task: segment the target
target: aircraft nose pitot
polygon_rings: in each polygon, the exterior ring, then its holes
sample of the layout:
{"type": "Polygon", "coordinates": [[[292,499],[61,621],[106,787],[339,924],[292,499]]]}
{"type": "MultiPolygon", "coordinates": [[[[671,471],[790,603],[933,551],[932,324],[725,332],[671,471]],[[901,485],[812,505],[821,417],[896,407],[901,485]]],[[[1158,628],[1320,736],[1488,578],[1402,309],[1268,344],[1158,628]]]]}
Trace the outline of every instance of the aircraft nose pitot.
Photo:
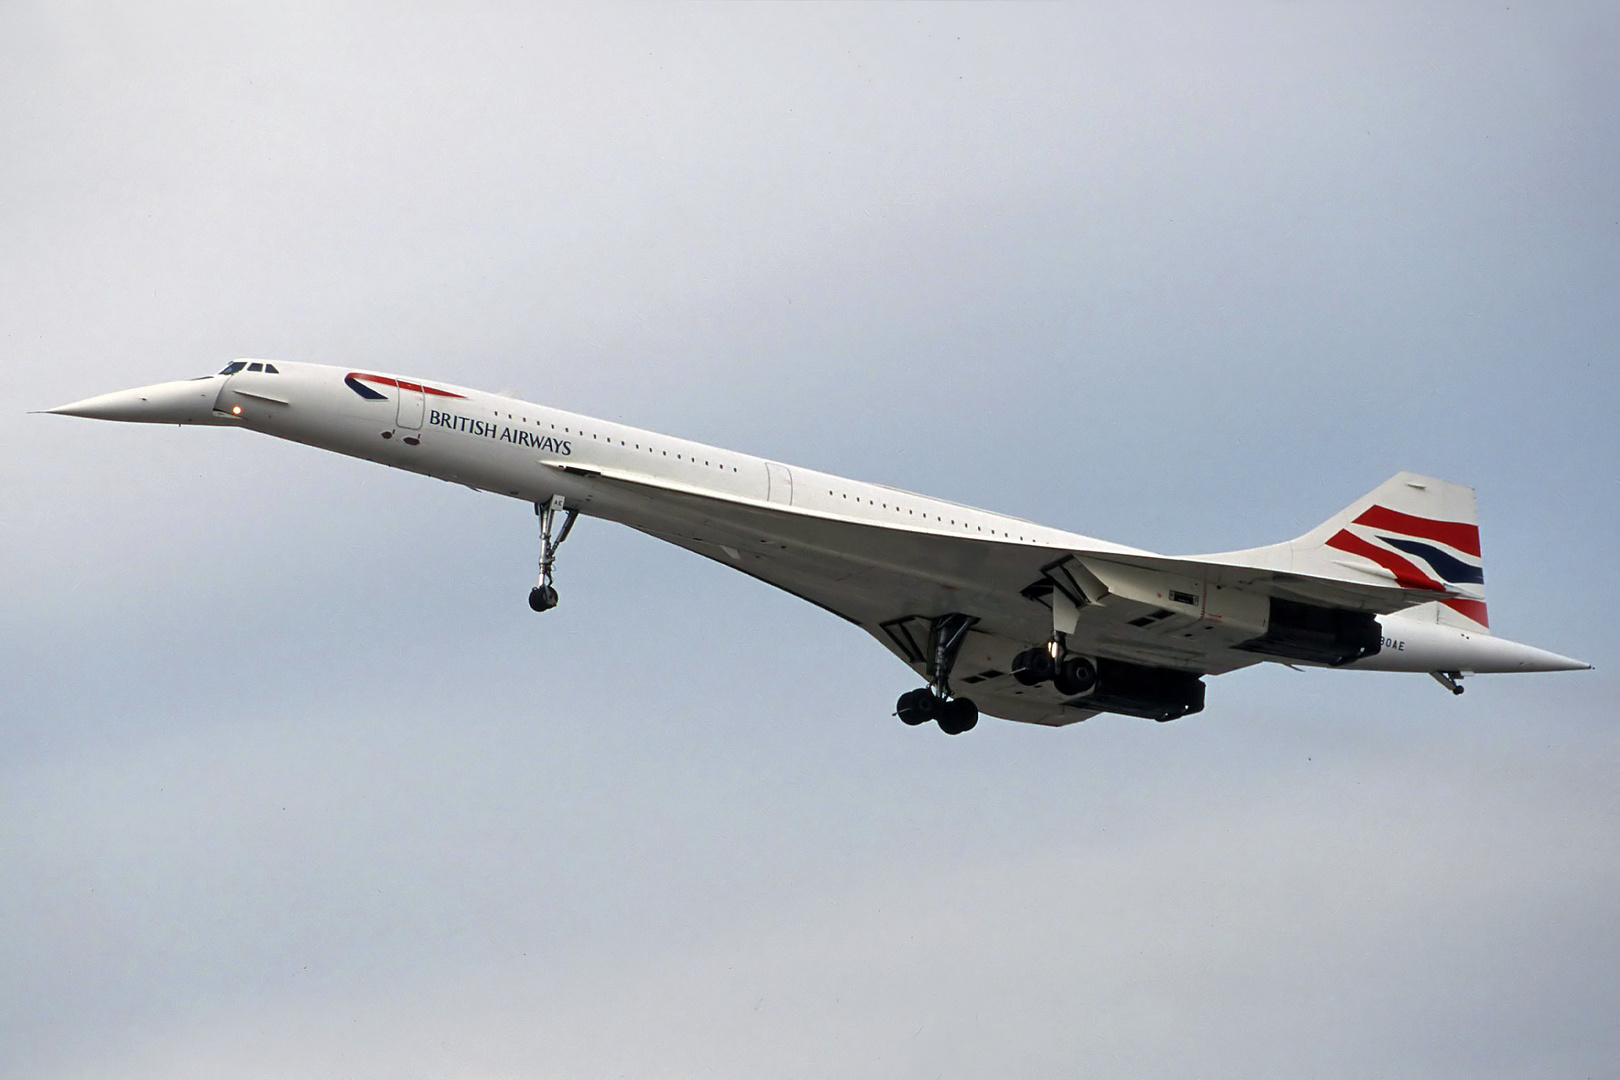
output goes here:
{"type": "Polygon", "coordinates": [[[223,382],[214,376],[197,379],[175,381],[95,396],[46,410],[48,413],[114,421],[171,424],[208,424],[224,422],[212,412],[223,382]]]}

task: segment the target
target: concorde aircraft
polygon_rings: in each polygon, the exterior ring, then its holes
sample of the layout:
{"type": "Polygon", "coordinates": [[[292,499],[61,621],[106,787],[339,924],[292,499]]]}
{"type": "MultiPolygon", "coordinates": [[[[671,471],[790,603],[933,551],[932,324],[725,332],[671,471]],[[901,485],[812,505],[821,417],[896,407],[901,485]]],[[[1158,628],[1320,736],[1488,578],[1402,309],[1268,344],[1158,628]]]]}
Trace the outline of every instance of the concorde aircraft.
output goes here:
{"type": "Polygon", "coordinates": [[[535,612],[553,609],[555,556],[579,514],[615,521],[737,569],[828,610],[868,632],[927,681],[897,701],[898,719],[959,735],[975,726],[981,714],[1058,727],[1108,712],[1168,722],[1204,708],[1205,678],[1259,663],[1429,674],[1457,695],[1467,674],[1586,669],[1588,664],[1490,634],[1473,494],[1469,487],[1410,473],[1396,475],[1304,535],[1285,543],[1218,554],[1170,557],[879,485],[860,482],[450,384],[379,372],[281,361],[237,360],[217,374],[107,394],[51,409],[50,413],[118,421],[240,427],[522,500],[534,506],[539,520],[539,574],[528,600],[535,612]]]}

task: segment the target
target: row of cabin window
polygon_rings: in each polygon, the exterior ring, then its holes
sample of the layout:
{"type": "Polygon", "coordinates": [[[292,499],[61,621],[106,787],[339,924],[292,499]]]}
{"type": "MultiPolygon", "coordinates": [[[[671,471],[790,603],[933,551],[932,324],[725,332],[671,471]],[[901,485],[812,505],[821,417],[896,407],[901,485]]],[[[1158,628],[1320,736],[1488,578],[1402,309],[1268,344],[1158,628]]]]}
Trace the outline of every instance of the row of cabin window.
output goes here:
{"type": "MultiPolygon", "coordinates": [[[[1010,538],[1013,535],[1009,532],[1002,532],[998,534],[996,529],[989,529],[991,535],[1002,535],[1010,538]]],[[[618,443],[622,446],[632,445],[627,443],[624,439],[620,439],[618,443]]],[[[651,446],[645,447],[649,453],[653,453],[655,449],[651,446]]],[[[570,428],[564,427],[564,432],[568,434],[573,434],[570,428]]],[[[635,449],[639,451],[642,448],[640,444],[633,444],[635,449]]],[[[894,508],[897,513],[902,509],[897,503],[894,508]]],[[[957,522],[953,519],[949,519],[949,524],[955,526],[957,522]]],[[[965,521],[962,523],[964,528],[971,527],[969,523],[965,521]]],[[[722,464],[715,466],[723,470],[727,468],[725,465],[722,464]]],[[[984,526],[977,526],[978,531],[982,532],[985,531],[984,526]]],[[[510,419],[518,419],[509,413],[505,415],[510,419]]],[[[915,515],[915,510],[907,509],[908,514],[915,515]]],[[[885,509],[889,508],[887,503],[882,503],[881,506],[885,509]]],[[[550,424],[551,430],[556,430],[556,424],[550,424]]],[[[831,489],[829,489],[829,497],[836,493],[831,489]]],[[[858,503],[863,501],[858,495],[855,500],[858,503]]],[[[592,434],[593,440],[599,439],[598,435],[592,434]]],[[[677,454],[678,460],[683,460],[682,454],[677,454]]],[[[705,467],[712,464],[708,461],[704,461],[705,467]]],[[[850,497],[846,492],[842,497],[846,499],[850,497]]],[[[929,516],[925,513],[921,516],[926,520],[929,516]]],[[[737,468],[733,466],[730,471],[737,472],[737,468]]],[[[663,450],[663,456],[668,456],[668,452],[663,450]]],[[[869,500],[865,501],[870,505],[875,505],[869,500]]],[[[522,418],[525,423],[529,422],[527,418],[522,418]]],[[[1024,537],[1020,536],[1017,538],[1024,541],[1024,537]]],[[[607,441],[611,444],[612,440],[610,437],[607,441]]],[[[578,433],[583,437],[584,432],[578,433]]],[[[697,459],[693,458],[694,464],[697,459]]],[[[534,423],[538,424],[538,420],[534,423]]]]}
{"type": "MultiPolygon", "coordinates": [[[[248,363],[238,361],[228,364],[219,374],[228,375],[237,373],[245,369],[250,372],[279,373],[273,364],[256,362],[248,363]]],[[[631,445],[621,438],[618,443],[622,446],[631,445]]],[[[649,453],[654,453],[654,448],[650,445],[646,448],[649,453]]],[[[723,470],[727,467],[722,464],[712,466],[723,470]]],[[[641,444],[633,444],[636,451],[642,449],[641,444]]],[[[564,427],[564,433],[573,434],[570,428],[564,427]]],[[[507,412],[508,419],[519,419],[507,412]]],[[[684,460],[683,455],[677,453],[677,460],[684,460]]],[[[712,462],[705,460],[704,465],[709,468],[712,462]]],[[[951,518],[949,522],[953,527],[957,523],[951,518]]],[[[888,503],[880,504],[884,509],[888,509],[888,503]]],[[[907,509],[907,513],[915,515],[915,511],[907,509]]],[[[525,423],[531,422],[526,417],[521,419],[525,423]]],[[[556,425],[551,423],[550,428],[556,431],[556,425]]],[[[591,437],[596,440],[600,437],[593,433],[591,437]]],[[[898,513],[901,508],[898,504],[894,508],[898,513]]],[[[990,529],[991,534],[996,536],[996,530],[990,529]]],[[[841,497],[848,499],[850,495],[846,493],[841,497]]],[[[829,488],[829,496],[836,493],[829,488]]],[[[855,501],[859,503],[863,501],[857,496],[855,501]]],[[[733,466],[730,471],[737,472],[737,468],[733,466]]],[[[928,516],[925,512],[922,516],[926,521],[928,516]]],[[[1012,534],[1004,532],[1000,535],[1009,536],[1012,534]]],[[[668,456],[668,452],[663,450],[663,456],[668,456]]],[[[964,521],[963,528],[968,527],[968,523],[964,521]]],[[[979,531],[984,531],[983,526],[978,526],[979,531]]],[[[534,421],[538,427],[539,421],[534,421]]],[[[578,434],[583,435],[584,431],[578,434]]],[[[612,442],[611,437],[608,442],[612,442]]]]}
{"type": "MultiPolygon", "coordinates": [[[[508,419],[520,420],[524,423],[534,422],[538,427],[540,421],[531,421],[526,417],[518,417],[510,413],[505,413],[508,419]]],[[[702,463],[707,467],[714,467],[723,471],[728,468],[722,463],[716,463],[706,460],[702,463]]],[[[563,427],[564,434],[577,434],[583,436],[585,432],[574,433],[569,427],[563,427]]],[[[625,439],[618,440],[620,446],[632,446],[625,439]]],[[[654,448],[650,445],[645,448],[650,453],[655,453],[654,448]]],[[[638,443],[633,445],[634,449],[641,450],[642,446],[638,443]]],[[[677,460],[685,460],[682,454],[677,453],[677,460]]],[[[591,436],[593,440],[599,440],[599,436],[593,433],[591,436]]],[[[554,423],[549,425],[551,430],[558,430],[554,423]]],[[[733,465],[730,470],[734,472],[740,471],[733,465]]],[[[611,444],[614,440],[610,438],[605,441],[611,444]]],[[[668,456],[668,452],[663,450],[663,456],[668,456]]],[[[697,460],[694,456],[693,460],[694,464],[697,460]]],[[[497,412],[497,415],[504,415],[497,412]]]]}
{"type": "MultiPolygon", "coordinates": [[[[858,503],[864,502],[868,505],[878,505],[885,509],[889,509],[889,503],[877,503],[871,500],[863,500],[857,495],[854,500],[858,503]]],[[[991,535],[1002,535],[1010,538],[1014,535],[1005,531],[999,533],[992,527],[989,531],[991,535]]],[[[936,518],[936,520],[948,520],[950,525],[954,526],[958,523],[953,519],[936,518]]],[[[964,528],[972,527],[969,522],[963,520],[962,524],[964,528]]],[[[898,503],[892,508],[898,513],[902,508],[898,503]]],[[[917,511],[907,508],[906,512],[910,515],[915,515],[917,511]]],[[[850,499],[850,494],[843,493],[841,498],[850,499]]],[[[829,489],[829,497],[837,494],[834,490],[829,489]]],[[[976,528],[981,532],[985,531],[985,527],[981,525],[976,528]]],[[[1016,538],[1022,541],[1027,539],[1021,535],[1016,538]]],[[[924,512],[921,516],[926,520],[929,516],[924,512]]]]}

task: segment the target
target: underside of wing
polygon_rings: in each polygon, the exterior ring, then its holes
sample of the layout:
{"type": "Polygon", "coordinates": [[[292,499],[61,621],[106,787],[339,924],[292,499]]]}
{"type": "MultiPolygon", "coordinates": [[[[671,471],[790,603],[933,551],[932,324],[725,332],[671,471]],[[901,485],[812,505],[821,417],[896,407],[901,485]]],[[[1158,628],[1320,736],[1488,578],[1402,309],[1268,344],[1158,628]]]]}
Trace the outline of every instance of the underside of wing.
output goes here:
{"type": "Polygon", "coordinates": [[[1024,686],[1011,675],[1015,655],[1062,632],[1072,649],[1127,664],[1199,674],[1218,674],[1252,664],[1271,655],[1316,662],[1343,662],[1334,654],[1298,655],[1263,646],[1272,629],[1274,605],[1321,605],[1367,617],[1433,599],[1433,594],[1378,583],[1326,579],[1272,569],[1120,551],[958,535],[869,521],[683,487],[657,478],[595,471],[590,512],[623,523],[756,577],[859,625],[921,674],[928,671],[928,622],[952,612],[971,620],[954,667],[953,681],[991,714],[1027,722],[1061,725],[1095,712],[1048,685],[1024,686]]]}

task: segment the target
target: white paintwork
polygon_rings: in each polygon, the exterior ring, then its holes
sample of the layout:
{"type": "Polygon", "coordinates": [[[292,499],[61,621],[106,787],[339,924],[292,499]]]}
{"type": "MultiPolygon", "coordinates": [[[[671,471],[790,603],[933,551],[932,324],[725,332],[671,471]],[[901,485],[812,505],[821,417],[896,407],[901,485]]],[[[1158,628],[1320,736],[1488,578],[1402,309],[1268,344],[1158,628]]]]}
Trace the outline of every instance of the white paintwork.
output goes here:
{"type": "MultiPolygon", "coordinates": [[[[49,410],[53,413],[121,421],[236,426],[536,503],[559,498],[582,514],[616,521],[743,570],[855,622],[920,671],[883,623],[960,611],[978,618],[956,665],[965,682],[984,674],[983,685],[965,689],[988,714],[1058,725],[1091,715],[1046,687],[1022,688],[1005,675],[1014,652],[1062,630],[1076,652],[1215,675],[1270,658],[1233,647],[1265,631],[1272,598],[1376,613],[1384,627],[1385,649],[1350,666],[1365,670],[1483,672],[1572,670],[1587,664],[1502,639],[1432,602],[1439,593],[1401,586],[1387,569],[1323,545],[1374,503],[1433,517],[1473,522],[1472,492],[1458,485],[1402,473],[1294,542],[1249,551],[1171,558],[996,513],[764,459],[464,387],[386,373],[275,361],[276,374],[246,370],[103,395],[49,410]],[[1049,607],[1023,595],[1062,559],[1065,584],[1049,607]],[[366,396],[345,380],[358,375],[366,396]]],[[[1460,600],[1483,600],[1483,588],[1465,583],[1442,594],[1460,600]]]]}
{"type": "Polygon", "coordinates": [[[397,419],[399,427],[403,429],[418,430],[422,428],[426,415],[425,393],[419,389],[402,389],[399,393],[399,399],[397,419]]]}
{"type": "Polygon", "coordinates": [[[1453,671],[1463,674],[1510,673],[1587,669],[1590,665],[1530,646],[1444,624],[1407,619],[1397,615],[1381,619],[1384,630],[1384,649],[1375,656],[1349,664],[1347,668],[1393,672],[1453,671]]]}

